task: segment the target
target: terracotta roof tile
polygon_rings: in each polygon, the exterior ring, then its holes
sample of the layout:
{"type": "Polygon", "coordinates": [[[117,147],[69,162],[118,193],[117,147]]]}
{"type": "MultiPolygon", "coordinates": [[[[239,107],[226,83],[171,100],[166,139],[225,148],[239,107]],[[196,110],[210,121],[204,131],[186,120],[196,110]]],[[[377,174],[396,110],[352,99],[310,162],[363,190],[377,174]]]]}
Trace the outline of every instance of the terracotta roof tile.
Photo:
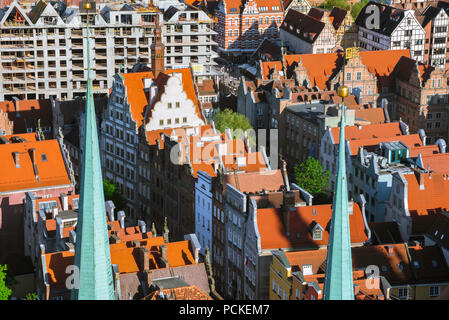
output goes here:
{"type": "Polygon", "coordinates": [[[0,144],[0,157],[2,161],[0,168],[0,192],[14,191],[55,186],[71,185],[71,181],[63,159],[62,151],[57,140],[46,140],[42,141],[33,141],[17,143],[0,144]],[[36,166],[39,180],[37,180],[33,167],[31,156],[31,149],[35,149],[36,166]],[[17,169],[14,158],[14,152],[19,152],[19,157],[20,167],[17,169]]]}
{"type": "MultiPolygon", "coordinates": [[[[286,237],[285,229],[281,216],[280,209],[258,209],[257,214],[257,223],[261,239],[261,246],[263,250],[282,248],[298,248],[317,247],[327,245],[329,236],[328,230],[332,213],[332,205],[298,206],[295,211],[291,211],[290,220],[290,236],[286,237]],[[322,234],[322,240],[313,240],[310,229],[312,224],[319,223],[324,230],[322,234]]],[[[362,243],[368,240],[365,230],[365,226],[360,208],[355,202],[353,212],[350,216],[351,232],[351,243],[362,243]]]]}
{"type": "Polygon", "coordinates": [[[405,174],[404,177],[406,179],[408,186],[407,190],[408,208],[411,216],[422,215],[430,215],[440,213],[449,210],[449,179],[446,174],[428,173],[415,173],[417,174],[405,174]],[[417,176],[421,174],[423,179],[424,189],[421,191],[417,176]]]}
{"type": "Polygon", "coordinates": [[[233,174],[226,175],[224,179],[224,184],[228,183],[239,190],[244,193],[253,193],[262,192],[262,190],[273,191],[278,191],[284,184],[282,173],[280,170],[272,170],[274,171],[256,172],[241,172],[233,174]]]}
{"type": "Polygon", "coordinates": [[[385,123],[385,116],[384,112],[382,108],[372,108],[370,109],[359,109],[355,111],[355,118],[357,119],[359,118],[368,121],[372,124],[378,124],[385,123]]]}
{"type": "MultiPolygon", "coordinates": [[[[121,74],[124,80],[124,84],[127,89],[128,94],[127,95],[133,119],[139,128],[143,124],[145,108],[148,104],[148,100],[144,88],[144,79],[148,78],[153,79],[153,75],[152,72],[138,72],[132,73],[121,74]]],[[[182,69],[165,70],[164,75],[170,75],[174,73],[181,73],[183,86],[188,98],[193,102],[196,107],[197,114],[201,117],[199,110],[199,105],[194,88],[193,77],[190,68],[186,68],[182,69]]]]}

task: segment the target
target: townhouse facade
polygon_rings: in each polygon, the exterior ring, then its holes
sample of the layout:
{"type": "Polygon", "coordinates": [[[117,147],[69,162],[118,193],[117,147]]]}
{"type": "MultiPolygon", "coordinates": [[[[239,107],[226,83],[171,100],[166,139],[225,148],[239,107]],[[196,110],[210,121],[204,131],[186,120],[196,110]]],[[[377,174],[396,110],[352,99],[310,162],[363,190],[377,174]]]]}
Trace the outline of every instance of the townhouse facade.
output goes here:
{"type": "Polygon", "coordinates": [[[403,69],[398,75],[396,79],[397,100],[399,116],[407,122],[412,130],[425,129],[427,136],[427,144],[435,143],[439,139],[448,140],[448,128],[447,124],[449,99],[449,86],[448,84],[449,74],[446,70],[427,65],[419,64],[412,60],[406,59],[408,67],[403,69]]]}
{"type": "Polygon", "coordinates": [[[252,53],[264,39],[268,39],[274,42],[279,42],[279,27],[282,23],[283,15],[282,2],[279,0],[271,0],[267,2],[252,0],[244,2],[237,0],[220,0],[217,7],[215,15],[218,21],[215,25],[216,37],[216,41],[218,45],[219,51],[226,53],[252,53]]]}
{"type": "Polygon", "coordinates": [[[410,50],[410,54],[413,59],[420,61],[424,61],[424,50],[426,33],[421,25],[416,18],[413,10],[406,10],[398,9],[371,1],[368,5],[364,7],[356,19],[356,23],[358,27],[358,46],[364,50],[400,50],[405,49],[410,50]],[[381,25],[373,26],[369,6],[376,6],[375,12],[379,12],[381,25]]]}
{"type": "Polygon", "coordinates": [[[302,13],[291,8],[287,13],[283,22],[280,28],[280,38],[290,51],[299,54],[329,53],[335,51],[336,47],[336,40],[333,26],[332,25],[327,16],[327,21],[323,22],[308,15],[302,13]]]}

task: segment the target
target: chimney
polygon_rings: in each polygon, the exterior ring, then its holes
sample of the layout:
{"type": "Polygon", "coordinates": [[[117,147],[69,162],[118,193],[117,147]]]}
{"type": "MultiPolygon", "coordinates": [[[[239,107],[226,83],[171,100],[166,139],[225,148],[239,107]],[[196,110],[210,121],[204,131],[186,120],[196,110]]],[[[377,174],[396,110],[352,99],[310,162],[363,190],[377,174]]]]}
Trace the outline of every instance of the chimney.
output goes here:
{"type": "Polygon", "coordinates": [[[56,231],[57,239],[59,240],[63,238],[63,226],[61,218],[57,217],[56,220],[56,231]]]}
{"type": "Polygon", "coordinates": [[[423,173],[420,171],[416,170],[415,173],[416,178],[417,178],[420,189],[420,190],[424,190],[425,189],[424,182],[424,173],[423,173]]]}
{"type": "Polygon", "coordinates": [[[119,220],[120,224],[120,228],[123,229],[125,228],[125,214],[123,210],[122,210],[117,213],[118,222],[119,220]]]}
{"type": "Polygon", "coordinates": [[[141,233],[146,233],[146,223],[144,221],[140,220],[138,220],[138,225],[140,229],[141,233]]]}
{"type": "Polygon", "coordinates": [[[52,219],[55,219],[57,217],[58,213],[58,207],[53,207],[52,210],[52,219]]]}
{"type": "Polygon", "coordinates": [[[167,258],[167,246],[165,245],[161,245],[160,248],[161,254],[161,258],[162,266],[168,268],[169,266],[169,264],[167,258]]]}
{"type": "Polygon", "coordinates": [[[20,168],[20,159],[19,152],[13,152],[13,155],[16,168],[20,168]]]}
{"type": "Polygon", "coordinates": [[[290,191],[289,179],[288,178],[286,166],[286,161],[284,160],[282,160],[282,171],[284,183],[285,186],[287,191],[290,191]]]}
{"type": "Polygon", "coordinates": [[[389,256],[393,256],[393,246],[389,245],[388,247],[387,245],[387,251],[389,256]]]}
{"type": "Polygon", "coordinates": [[[360,288],[359,284],[354,284],[354,295],[357,295],[359,293],[360,289],[360,288]]]}
{"type": "Polygon", "coordinates": [[[69,242],[73,244],[76,244],[76,234],[75,230],[70,230],[69,235],[69,242]]]}
{"type": "Polygon", "coordinates": [[[109,200],[105,202],[106,210],[106,211],[108,215],[109,219],[109,221],[114,221],[114,212],[115,206],[113,202],[114,201],[109,200]]]}
{"type": "Polygon", "coordinates": [[[285,229],[287,238],[289,235],[290,237],[290,212],[291,210],[295,210],[295,192],[291,191],[284,191],[283,196],[283,202],[281,210],[285,229]]]}
{"type": "Polygon", "coordinates": [[[33,166],[33,168],[36,179],[37,180],[39,181],[39,177],[38,172],[36,160],[36,149],[34,148],[30,148],[29,151],[31,159],[33,166]]]}
{"type": "Polygon", "coordinates": [[[61,196],[62,209],[63,211],[67,211],[68,209],[68,195],[66,193],[62,193],[61,196]]]}
{"type": "Polygon", "coordinates": [[[66,246],[68,249],[68,251],[73,253],[74,251],[75,253],[75,248],[74,244],[70,242],[66,242],[66,246]]]}
{"type": "Polygon", "coordinates": [[[147,248],[145,247],[140,247],[136,250],[139,250],[139,260],[140,258],[139,265],[141,271],[149,271],[149,252],[147,248]]]}

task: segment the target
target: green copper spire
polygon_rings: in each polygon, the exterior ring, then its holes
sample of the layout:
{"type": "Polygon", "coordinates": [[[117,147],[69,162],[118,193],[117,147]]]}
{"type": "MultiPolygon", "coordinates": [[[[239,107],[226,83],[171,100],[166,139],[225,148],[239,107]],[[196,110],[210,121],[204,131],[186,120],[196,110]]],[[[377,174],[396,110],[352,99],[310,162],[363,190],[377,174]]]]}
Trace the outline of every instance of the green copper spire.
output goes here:
{"type": "Polygon", "coordinates": [[[82,171],[81,176],[79,210],[76,230],[77,236],[75,250],[75,264],[79,271],[79,285],[77,289],[72,289],[71,300],[114,300],[114,290],[106,216],[105,202],[103,190],[103,185],[95,110],[90,75],[90,66],[89,25],[87,21],[87,50],[88,72],[85,114],[85,130],[83,140],[82,171]]]}
{"type": "MultiPolygon", "coordinates": [[[[348,198],[345,149],[345,107],[343,102],[341,108],[340,138],[339,141],[338,166],[332,211],[332,214],[328,247],[323,300],[354,300],[353,276],[352,265],[349,216],[348,205],[348,198]]],[[[347,87],[340,87],[339,94],[343,99],[347,94],[347,87]]]]}

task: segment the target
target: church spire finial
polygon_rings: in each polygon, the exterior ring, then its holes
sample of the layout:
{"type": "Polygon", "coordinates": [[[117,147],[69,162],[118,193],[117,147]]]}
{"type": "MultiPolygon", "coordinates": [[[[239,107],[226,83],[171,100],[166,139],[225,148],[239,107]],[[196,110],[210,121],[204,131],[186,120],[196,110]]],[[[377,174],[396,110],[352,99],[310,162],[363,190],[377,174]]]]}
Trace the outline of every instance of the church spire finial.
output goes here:
{"type": "Polygon", "coordinates": [[[77,236],[75,251],[75,264],[79,272],[78,286],[70,292],[72,300],[114,300],[114,290],[108,233],[106,219],[106,213],[100,157],[98,135],[92,87],[92,82],[90,76],[90,47],[89,12],[92,8],[91,0],[86,0],[83,6],[87,14],[87,61],[88,65],[86,102],[85,109],[85,124],[83,140],[80,194],[78,220],[76,228],[77,236]]]}
{"type": "Polygon", "coordinates": [[[329,240],[327,251],[326,273],[325,278],[323,300],[354,300],[353,276],[351,251],[350,228],[349,219],[348,198],[345,145],[345,111],[344,98],[348,96],[349,92],[348,87],[342,86],[338,88],[338,95],[342,98],[341,109],[340,137],[339,142],[338,165],[332,212],[329,240]]]}

